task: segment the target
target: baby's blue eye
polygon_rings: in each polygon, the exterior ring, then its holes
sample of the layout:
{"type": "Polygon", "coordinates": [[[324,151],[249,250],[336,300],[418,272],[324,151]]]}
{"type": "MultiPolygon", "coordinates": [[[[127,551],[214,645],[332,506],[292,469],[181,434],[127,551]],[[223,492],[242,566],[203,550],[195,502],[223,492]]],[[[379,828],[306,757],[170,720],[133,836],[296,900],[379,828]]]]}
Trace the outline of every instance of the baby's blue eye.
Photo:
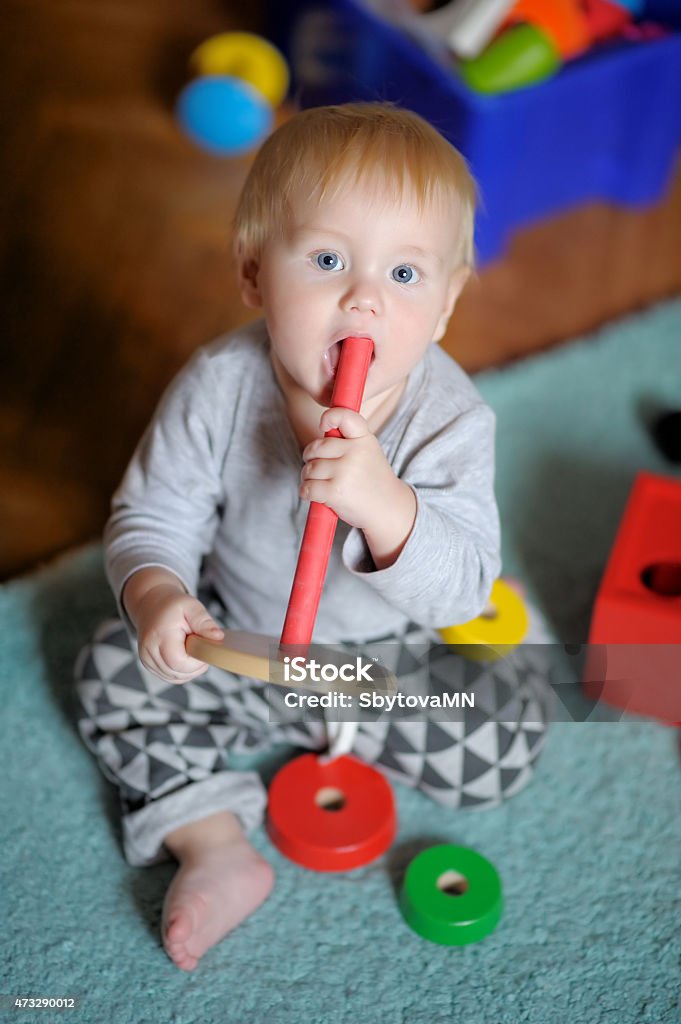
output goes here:
{"type": "Polygon", "coordinates": [[[409,265],[402,264],[396,267],[392,271],[392,278],[399,283],[406,284],[419,282],[420,277],[415,268],[409,265]]]}
{"type": "Polygon", "coordinates": [[[317,254],[315,260],[318,267],[323,270],[331,271],[335,271],[344,269],[344,265],[340,257],[335,253],[330,251],[326,251],[317,254]]]}

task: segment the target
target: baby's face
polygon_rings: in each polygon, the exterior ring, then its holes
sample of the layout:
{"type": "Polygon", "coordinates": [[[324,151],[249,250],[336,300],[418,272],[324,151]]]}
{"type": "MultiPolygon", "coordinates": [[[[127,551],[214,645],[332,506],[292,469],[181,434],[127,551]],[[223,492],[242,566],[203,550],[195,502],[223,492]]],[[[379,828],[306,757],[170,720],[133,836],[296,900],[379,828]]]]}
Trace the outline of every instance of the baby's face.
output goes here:
{"type": "Polygon", "coordinates": [[[257,269],[256,286],[246,301],[263,308],[272,344],[273,356],[288,378],[321,405],[329,405],[341,341],[348,336],[366,336],[374,341],[374,357],[367,380],[365,401],[399,386],[425,353],[431,343],[440,339],[467,273],[455,265],[459,226],[455,212],[444,216],[435,205],[419,211],[415,199],[407,193],[401,202],[379,198],[367,187],[350,186],[338,196],[315,201],[300,195],[293,198],[291,219],[283,237],[267,242],[257,269]]]}

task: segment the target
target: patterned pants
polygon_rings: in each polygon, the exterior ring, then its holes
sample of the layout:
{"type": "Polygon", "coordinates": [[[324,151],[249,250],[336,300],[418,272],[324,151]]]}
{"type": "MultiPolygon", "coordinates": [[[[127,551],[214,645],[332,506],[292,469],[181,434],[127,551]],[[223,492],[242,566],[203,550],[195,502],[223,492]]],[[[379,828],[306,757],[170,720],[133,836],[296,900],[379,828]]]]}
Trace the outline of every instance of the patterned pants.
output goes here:
{"type": "MultiPolygon", "coordinates": [[[[257,772],[229,768],[230,755],[256,753],[283,743],[319,752],[328,746],[324,717],[291,723],[270,721],[266,685],[210,667],[205,676],[180,685],[164,682],[141,666],[123,622],[113,619],[103,623],[75,663],[81,737],[97,758],[103,773],[118,786],[122,802],[124,850],[130,864],[149,864],[167,858],[163,838],[174,829],[225,809],[237,815],[246,834],[262,822],[267,794],[257,772]]],[[[444,645],[425,640],[429,673],[475,695],[475,707],[459,711],[456,721],[431,720],[421,711],[419,720],[361,721],[355,734],[352,753],[393,780],[421,791],[447,808],[489,808],[518,792],[527,783],[546,736],[551,694],[541,645],[529,641],[501,661],[483,666],[465,660],[444,645]]],[[[400,690],[414,668],[414,644],[431,635],[420,631],[392,641],[400,690]]]]}

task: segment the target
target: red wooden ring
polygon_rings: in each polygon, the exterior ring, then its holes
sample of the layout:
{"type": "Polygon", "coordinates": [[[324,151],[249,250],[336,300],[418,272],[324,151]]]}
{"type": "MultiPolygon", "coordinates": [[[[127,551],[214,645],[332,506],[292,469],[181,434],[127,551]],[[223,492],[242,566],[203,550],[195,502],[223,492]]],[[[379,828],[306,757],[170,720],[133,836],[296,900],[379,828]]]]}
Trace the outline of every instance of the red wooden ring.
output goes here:
{"type": "Polygon", "coordinates": [[[397,823],[393,793],[387,780],[376,770],[353,757],[346,755],[323,764],[315,754],[306,754],[292,760],[277,773],[270,786],[268,808],[267,829],[270,839],[283,855],[301,866],[318,871],[343,871],[366,865],[380,856],[390,847],[396,833],[397,823]],[[338,798],[337,804],[334,810],[334,796],[338,798]]]}

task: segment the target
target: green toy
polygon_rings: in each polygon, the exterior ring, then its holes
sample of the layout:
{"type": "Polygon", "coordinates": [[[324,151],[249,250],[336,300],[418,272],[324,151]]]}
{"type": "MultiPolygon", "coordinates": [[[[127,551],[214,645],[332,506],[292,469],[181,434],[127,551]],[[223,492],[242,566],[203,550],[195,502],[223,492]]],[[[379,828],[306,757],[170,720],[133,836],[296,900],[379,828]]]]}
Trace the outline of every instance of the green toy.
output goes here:
{"type": "Polygon", "coordinates": [[[411,861],[407,869],[399,897],[399,906],[406,923],[421,937],[442,945],[464,945],[481,940],[492,932],[501,918],[503,905],[501,880],[493,865],[473,849],[449,844],[440,844],[424,850],[411,861]]]}
{"type": "Polygon", "coordinates": [[[498,36],[478,57],[460,63],[461,75],[470,88],[480,93],[497,94],[537,83],[549,77],[557,71],[562,63],[557,47],[548,34],[533,25],[523,23],[511,27],[498,36]]]}

